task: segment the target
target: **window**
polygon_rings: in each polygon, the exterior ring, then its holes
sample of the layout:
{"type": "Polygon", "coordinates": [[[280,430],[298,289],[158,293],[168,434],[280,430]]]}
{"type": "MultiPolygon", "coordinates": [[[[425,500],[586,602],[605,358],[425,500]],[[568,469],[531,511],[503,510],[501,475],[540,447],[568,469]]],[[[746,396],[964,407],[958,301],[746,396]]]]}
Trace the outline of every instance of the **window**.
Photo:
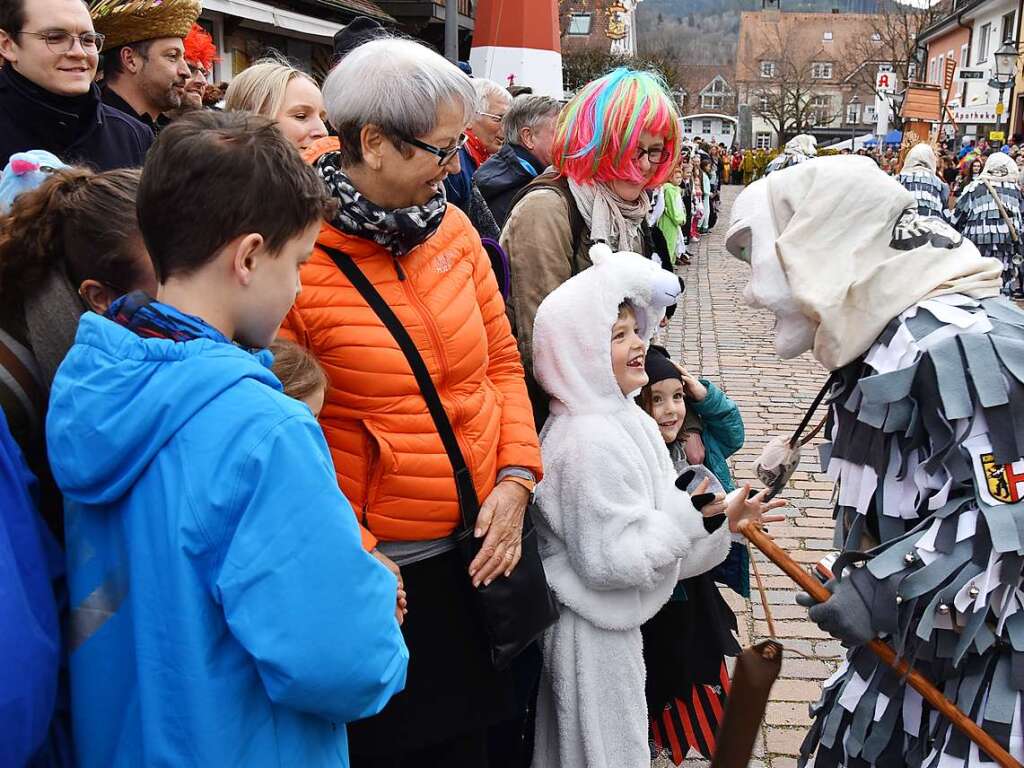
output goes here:
{"type": "Polygon", "coordinates": [[[762,113],[767,112],[769,108],[769,97],[765,94],[760,94],[758,97],[758,103],[757,101],[758,110],[762,113]]]}
{"type": "Polygon", "coordinates": [[[732,135],[732,123],[728,122],[723,122],[721,128],[721,133],[724,135],[732,135]]]}
{"type": "Polygon", "coordinates": [[[823,42],[831,42],[833,39],[833,34],[831,31],[827,31],[823,33],[823,42]]]}
{"type": "Polygon", "coordinates": [[[1012,11],[1004,14],[1001,20],[1001,36],[1000,41],[1004,43],[1013,41],[1015,37],[1015,23],[1015,13],[1012,11]]]}
{"type": "Polygon", "coordinates": [[[987,59],[991,33],[991,23],[981,25],[978,35],[977,55],[976,64],[984,63],[987,59]]]}
{"type": "Polygon", "coordinates": [[[876,109],[874,105],[865,105],[864,116],[864,121],[867,123],[875,123],[877,120],[877,114],[876,109]]]}
{"type": "Polygon", "coordinates": [[[929,61],[928,80],[929,83],[934,83],[938,82],[937,69],[937,59],[933,58],[929,61]]]}
{"type": "Polygon", "coordinates": [[[812,64],[812,79],[831,79],[833,72],[833,66],[831,62],[816,62],[812,64]]]}
{"type": "Polygon", "coordinates": [[[938,57],[937,66],[936,78],[933,82],[937,84],[941,84],[943,80],[945,68],[945,63],[946,57],[942,55],[938,57]]]}
{"type": "Polygon", "coordinates": [[[711,119],[702,119],[702,134],[708,135],[712,133],[712,129],[713,123],[711,119]]]}
{"type": "Polygon", "coordinates": [[[969,45],[965,43],[962,45],[960,55],[960,67],[965,68],[969,66],[969,45]]]}
{"type": "Polygon", "coordinates": [[[683,132],[687,134],[692,134],[692,120],[688,119],[683,119],[683,132]]]}
{"type": "Polygon", "coordinates": [[[591,32],[592,13],[572,13],[569,20],[568,35],[589,35],[591,32]]]}
{"type": "Polygon", "coordinates": [[[876,43],[880,43],[882,38],[879,32],[876,31],[871,34],[871,41],[876,43]]]}
{"type": "Polygon", "coordinates": [[[755,148],[764,150],[772,148],[772,133],[765,131],[760,131],[755,134],[755,148]]]}
{"type": "Polygon", "coordinates": [[[776,65],[774,61],[762,61],[760,64],[760,74],[762,78],[772,78],[776,76],[776,65]]]}
{"type": "Polygon", "coordinates": [[[823,125],[832,122],[832,117],[830,113],[831,103],[831,98],[827,95],[816,95],[811,98],[810,105],[810,117],[813,124],[818,125],[823,125]]]}
{"type": "Polygon", "coordinates": [[[724,102],[724,95],[706,94],[708,93],[702,95],[701,102],[703,109],[721,109],[724,102]]]}
{"type": "Polygon", "coordinates": [[[860,104],[848,104],[846,111],[846,123],[852,125],[858,124],[860,121],[860,104]]]}

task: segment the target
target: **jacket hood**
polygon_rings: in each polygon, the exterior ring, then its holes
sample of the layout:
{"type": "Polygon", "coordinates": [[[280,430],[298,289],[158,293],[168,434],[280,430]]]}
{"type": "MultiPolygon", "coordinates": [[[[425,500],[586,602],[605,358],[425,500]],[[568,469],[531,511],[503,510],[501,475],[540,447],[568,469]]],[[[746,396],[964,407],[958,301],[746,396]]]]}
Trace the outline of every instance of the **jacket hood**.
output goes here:
{"type": "Polygon", "coordinates": [[[675,275],[640,255],[627,252],[613,253],[607,244],[600,243],[589,249],[593,266],[571,278],[546,297],[537,310],[534,324],[533,353],[535,376],[546,392],[559,403],[552,403],[554,412],[560,402],[572,414],[613,412],[629,402],[619,388],[611,368],[611,330],[617,319],[619,305],[625,300],[634,305],[642,337],[648,343],[668,306],[675,303],[680,291],[680,284],[675,275]]]}
{"type": "MultiPolygon", "coordinates": [[[[832,371],[864,354],[892,318],[925,298],[957,292],[981,299],[1000,294],[1001,266],[999,260],[981,257],[976,247],[942,220],[917,215],[915,197],[896,180],[881,172],[870,158],[847,156],[825,158],[787,168],[749,186],[736,200],[726,241],[727,250],[752,264],[751,280],[746,296],[752,305],[770,309],[780,318],[801,316],[811,341],[795,354],[812,347],[815,358],[832,371]]],[[[799,337],[804,328],[793,331],[799,337]]]]}
{"type": "MultiPolygon", "coordinates": [[[[475,182],[485,197],[493,196],[511,188],[517,188],[533,179],[536,174],[532,174],[521,164],[520,157],[513,144],[505,143],[498,152],[493,155],[478,168],[473,178],[475,182]]],[[[531,160],[527,156],[527,161],[533,164],[538,174],[544,170],[535,158],[531,160]]]]}
{"type": "Polygon", "coordinates": [[[94,313],[86,313],[81,319],[75,343],[59,369],[52,388],[46,426],[49,456],[54,476],[65,497],[90,505],[112,503],[128,491],[162,448],[198,412],[229,389],[248,379],[281,391],[281,384],[268,368],[273,358],[267,350],[253,354],[231,344],[204,338],[181,342],[158,338],[141,338],[130,330],[94,313]]]}

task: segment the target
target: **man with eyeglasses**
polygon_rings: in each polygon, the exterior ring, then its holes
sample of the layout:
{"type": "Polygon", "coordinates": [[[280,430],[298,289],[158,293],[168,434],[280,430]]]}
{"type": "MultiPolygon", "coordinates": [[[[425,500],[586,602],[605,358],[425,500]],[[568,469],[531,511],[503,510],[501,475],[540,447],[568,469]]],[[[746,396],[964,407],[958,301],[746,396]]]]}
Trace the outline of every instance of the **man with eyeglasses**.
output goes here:
{"type": "Polygon", "coordinates": [[[194,76],[185,58],[184,41],[201,10],[200,0],[151,0],[150,4],[140,9],[136,3],[125,3],[121,0],[103,0],[92,6],[92,17],[97,30],[106,36],[107,49],[104,54],[103,93],[104,102],[141,121],[156,133],[170,121],[169,112],[181,108],[185,95],[187,82],[194,76]]]}
{"type": "Polygon", "coordinates": [[[139,122],[103,104],[100,90],[94,82],[104,38],[95,31],[87,6],[80,0],[6,0],[0,4],[0,110],[0,167],[5,166],[12,154],[34,149],[45,149],[69,164],[85,164],[99,170],[140,166],[153,139],[152,132],[139,122]]]}
{"type": "Polygon", "coordinates": [[[190,71],[190,77],[186,84],[180,107],[168,113],[168,117],[175,119],[190,112],[204,109],[204,96],[213,72],[213,63],[217,60],[216,47],[211,35],[199,24],[193,24],[192,29],[184,40],[184,50],[185,60],[190,71]]]}

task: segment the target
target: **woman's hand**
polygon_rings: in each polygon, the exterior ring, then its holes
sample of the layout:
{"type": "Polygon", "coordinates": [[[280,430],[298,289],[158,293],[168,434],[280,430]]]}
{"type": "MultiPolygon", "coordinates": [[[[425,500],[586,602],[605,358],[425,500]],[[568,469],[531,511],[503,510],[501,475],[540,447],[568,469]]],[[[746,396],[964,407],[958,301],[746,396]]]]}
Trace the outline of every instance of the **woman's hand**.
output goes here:
{"type": "Polygon", "coordinates": [[[469,571],[474,587],[488,585],[499,575],[509,576],[517,565],[521,556],[523,520],[530,495],[526,488],[514,481],[503,481],[497,484],[482,504],[474,533],[476,538],[484,537],[481,549],[470,565],[469,571]]]}
{"type": "Polygon", "coordinates": [[[737,532],[739,523],[743,520],[749,520],[754,524],[759,526],[771,522],[779,522],[785,520],[785,515],[765,515],[768,511],[786,506],[786,502],[781,499],[774,499],[770,501],[765,501],[765,496],[770,490],[766,488],[751,497],[751,487],[747,482],[743,487],[726,498],[725,511],[731,532],[737,532]]]}
{"type": "Polygon", "coordinates": [[[380,561],[385,567],[395,575],[398,581],[396,600],[396,618],[400,626],[403,623],[405,614],[408,612],[407,605],[407,597],[404,587],[404,582],[398,565],[385,555],[375,548],[370,554],[380,561]]]}

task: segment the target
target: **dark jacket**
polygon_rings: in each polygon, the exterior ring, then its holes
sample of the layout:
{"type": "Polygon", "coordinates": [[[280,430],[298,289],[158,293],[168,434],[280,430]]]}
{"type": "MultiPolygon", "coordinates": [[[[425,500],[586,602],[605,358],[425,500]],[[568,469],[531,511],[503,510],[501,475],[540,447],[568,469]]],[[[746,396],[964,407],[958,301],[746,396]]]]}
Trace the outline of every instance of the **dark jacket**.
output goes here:
{"type": "Polygon", "coordinates": [[[67,163],[87,165],[101,171],[142,165],[147,151],[153,140],[153,133],[144,125],[111,107],[103,104],[98,86],[93,85],[89,93],[79,97],[67,97],[51,94],[15,72],[9,65],[0,70],[0,167],[5,166],[12,154],[33,149],[48,150],[67,163]]]}
{"type": "Polygon", "coordinates": [[[474,179],[499,226],[503,226],[511,208],[511,203],[518,191],[544,170],[541,162],[525,148],[514,144],[507,143],[477,169],[474,179]]]}
{"type": "Polygon", "coordinates": [[[101,96],[104,104],[125,114],[141,123],[152,131],[155,136],[160,130],[171,122],[170,118],[161,113],[156,121],[147,113],[139,113],[109,85],[105,85],[101,90],[101,96]]]}
{"type": "Polygon", "coordinates": [[[464,212],[468,213],[468,207],[472,196],[471,192],[473,177],[477,167],[467,149],[464,147],[459,150],[458,155],[460,166],[459,174],[451,174],[445,178],[444,185],[448,202],[460,208],[464,212]]]}

